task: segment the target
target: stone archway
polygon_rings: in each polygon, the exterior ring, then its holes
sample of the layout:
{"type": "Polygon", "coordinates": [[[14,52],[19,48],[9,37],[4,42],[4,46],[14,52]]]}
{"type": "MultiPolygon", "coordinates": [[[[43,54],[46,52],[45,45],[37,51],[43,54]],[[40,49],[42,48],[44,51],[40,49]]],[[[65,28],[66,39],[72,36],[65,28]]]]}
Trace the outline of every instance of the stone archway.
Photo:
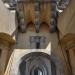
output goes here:
{"type": "MultiPolygon", "coordinates": [[[[42,75],[52,75],[51,70],[51,62],[50,57],[43,53],[39,52],[34,52],[32,53],[28,53],[30,54],[26,55],[21,59],[22,61],[19,66],[20,75],[35,75],[35,73],[34,73],[37,68],[41,70],[42,74],[42,75]]],[[[40,73],[37,74],[38,75],[40,73]]],[[[41,75],[41,74],[40,74],[40,75],[41,75]]]]}
{"type": "Polygon", "coordinates": [[[40,68],[42,72],[43,71],[45,71],[41,73],[44,75],[62,75],[64,74],[60,72],[63,72],[63,68],[61,64],[58,59],[55,59],[57,58],[52,55],[52,57],[45,53],[41,52],[33,52],[31,53],[30,53],[22,57],[18,68],[18,74],[16,75],[31,75],[35,73],[32,72],[37,68],[40,68]],[[27,66],[29,67],[28,70],[29,68],[28,73],[29,74],[27,74],[27,70],[25,74],[25,71],[27,66]],[[27,62],[27,63],[26,64],[26,62],[27,62]],[[29,65],[30,66],[28,66],[28,65],[29,65]],[[61,66],[60,67],[60,65],[61,65],[61,66]],[[33,70],[32,71],[32,69],[33,69],[33,70]],[[21,71],[22,71],[22,72],[21,73],[21,71]]]}
{"type": "MultiPolygon", "coordinates": [[[[53,55],[55,54],[50,55],[46,53],[42,52],[31,52],[25,53],[25,49],[22,54],[21,51],[18,56],[15,52],[16,55],[14,57],[16,58],[12,59],[16,61],[13,61],[12,65],[13,64],[11,67],[10,75],[35,75],[34,71],[37,72],[39,70],[42,75],[64,75],[63,72],[64,74],[63,69],[63,65],[60,61],[58,57],[57,59],[57,56],[53,55]]],[[[16,51],[17,53],[20,51],[16,51]]]]}

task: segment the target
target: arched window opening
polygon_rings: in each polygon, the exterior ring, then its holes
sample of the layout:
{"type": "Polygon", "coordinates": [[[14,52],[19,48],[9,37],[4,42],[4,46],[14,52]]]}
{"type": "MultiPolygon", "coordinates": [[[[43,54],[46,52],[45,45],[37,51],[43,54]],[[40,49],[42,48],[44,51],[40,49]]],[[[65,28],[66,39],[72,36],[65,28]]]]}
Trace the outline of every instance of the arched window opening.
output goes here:
{"type": "MultiPolygon", "coordinates": [[[[57,67],[54,61],[52,60],[48,60],[51,58],[47,57],[43,56],[43,54],[41,57],[41,53],[37,52],[37,54],[35,51],[35,55],[31,53],[31,54],[27,56],[22,58],[22,61],[19,66],[19,72],[20,70],[19,75],[57,75],[57,71],[60,71],[56,69],[58,68],[57,67]]],[[[59,73],[59,75],[60,75],[60,74],[59,73]]]]}
{"type": "Polygon", "coordinates": [[[44,46],[46,41],[46,37],[42,36],[30,36],[30,48],[33,49],[31,48],[36,49],[43,49],[44,46]]]}

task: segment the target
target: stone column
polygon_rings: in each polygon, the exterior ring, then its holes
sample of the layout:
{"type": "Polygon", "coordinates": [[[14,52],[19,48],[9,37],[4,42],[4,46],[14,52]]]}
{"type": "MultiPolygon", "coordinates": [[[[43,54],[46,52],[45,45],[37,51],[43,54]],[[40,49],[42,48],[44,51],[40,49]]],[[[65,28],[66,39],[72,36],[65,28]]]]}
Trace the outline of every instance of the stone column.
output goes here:
{"type": "Polygon", "coordinates": [[[2,51],[0,59],[0,75],[4,75],[5,70],[6,70],[7,65],[9,58],[8,60],[9,54],[9,53],[11,45],[14,45],[15,43],[15,42],[11,36],[7,34],[3,33],[0,33],[0,48],[2,51]]]}
{"type": "Polygon", "coordinates": [[[7,55],[8,51],[6,50],[2,50],[1,59],[0,64],[1,64],[0,68],[1,72],[1,75],[3,75],[5,70],[6,63],[7,55]]]}
{"type": "Polygon", "coordinates": [[[64,36],[62,40],[61,38],[61,45],[65,52],[66,52],[66,56],[65,54],[63,55],[67,57],[67,61],[69,65],[70,69],[69,72],[71,69],[72,74],[69,75],[75,75],[75,51],[74,53],[75,49],[75,34],[68,34],[64,36]]]}
{"type": "Polygon", "coordinates": [[[68,50],[69,54],[70,64],[71,64],[73,75],[75,75],[75,53],[73,49],[70,49],[68,50]]]}

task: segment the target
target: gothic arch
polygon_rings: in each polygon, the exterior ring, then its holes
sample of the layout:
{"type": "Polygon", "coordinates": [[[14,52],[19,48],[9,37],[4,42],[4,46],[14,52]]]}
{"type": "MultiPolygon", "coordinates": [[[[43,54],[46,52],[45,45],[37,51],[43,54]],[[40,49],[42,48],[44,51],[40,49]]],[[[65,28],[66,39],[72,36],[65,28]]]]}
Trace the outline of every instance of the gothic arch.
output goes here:
{"type": "MultiPolygon", "coordinates": [[[[56,72],[56,73],[51,73],[51,75],[63,75],[64,72],[63,72],[63,64],[61,65],[61,63],[60,60],[56,58],[56,56],[53,55],[51,56],[45,53],[42,52],[33,52],[25,55],[20,59],[20,63],[18,64],[18,73],[16,75],[23,75],[23,74],[20,73],[21,71],[23,71],[22,73],[24,73],[24,75],[25,75],[25,71],[24,71],[20,69],[21,68],[25,70],[26,68],[25,68],[27,66],[26,61],[31,61],[30,63],[34,66],[31,66],[29,65],[30,69],[32,69],[34,67],[34,69],[39,68],[41,69],[42,67],[48,67],[48,65],[47,65],[48,63],[46,64],[46,63],[43,63],[43,62],[46,62],[40,58],[46,58],[46,60],[50,60],[48,62],[50,62],[51,65],[51,69],[54,69],[51,72],[56,72]],[[38,64],[40,60],[42,60],[42,63],[40,64],[40,67],[39,66],[38,64]],[[38,60],[38,62],[35,61],[38,60]],[[42,66],[42,65],[45,65],[45,66],[42,66]],[[52,68],[52,67],[55,67],[55,68],[52,68]],[[33,63],[35,63],[34,65],[33,63]],[[37,65],[36,67],[35,65],[37,65]],[[35,58],[36,58],[36,59],[35,58]],[[35,59],[35,60],[34,60],[35,59]],[[32,62],[32,63],[31,62],[32,62]],[[61,65],[61,66],[60,65],[61,65]],[[55,69],[55,70],[54,70],[55,69]]],[[[43,68],[42,70],[45,70],[45,71],[48,70],[47,68],[46,69],[43,68]]],[[[49,69],[50,70],[50,69],[49,69]]]]}

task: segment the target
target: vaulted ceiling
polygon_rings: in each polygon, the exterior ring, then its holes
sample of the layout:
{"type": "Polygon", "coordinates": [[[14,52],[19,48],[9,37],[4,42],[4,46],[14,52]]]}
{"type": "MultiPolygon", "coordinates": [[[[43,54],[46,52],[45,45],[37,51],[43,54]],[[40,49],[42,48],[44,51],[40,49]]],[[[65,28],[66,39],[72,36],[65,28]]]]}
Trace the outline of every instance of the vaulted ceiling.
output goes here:
{"type": "Polygon", "coordinates": [[[30,2],[26,1],[28,2],[24,1],[19,1],[17,5],[17,9],[19,20],[19,25],[21,30],[25,29],[23,30],[25,30],[27,25],[31,22],[32,23],[34,24],[37,32],[39,32],[40,26],[43,22],[44,23],[49,26],[49,28],[51,32],[55,32],[56,28],[56,16],[57,18],[56,9],[56,1],[55,0],[53,1],[46,1],[48,0],[41,2],[43,1],[30,1],[32,2],[28,1],[30,2]]]}
{"type": "MultiPolygon", "coordinates": [[[[51,30],[55,32],[56,30],[56,24],[57,24],[56,20],[60,21],[58,23],[58,28],[63,34],[66,30],[66,27],[68,26],[64,25],[68,23],[65,23],[68,21],[66,20],[70,19],[69,17],[70,15],[68,17],[68,19],[67,19],[66,19],[68,14],[71,14],[69,13],[71,12],[68,12],[70,7],[72,9],[71,7],[73,7],[73,3],[72,5],[73,0],[31,0],[33,1],[29,0],[3,0],[3,1],[11,4],[12,3],[14,7],[14,4],[16,4],[17,8],[16,10],[18,11],[18,18],[20,23],[19,23],[21,27],[22,25],[22,28],[26,28],[25,25],[26,21],[27,23],[31,21],[35,26],[35,27],[38,31],[40,26],[39,25],[40,21],[47,24],[50,28],[54,28],[51,30]],[[47,5],[43,4],[45,6],[40,6],[44,8],[44,10],[42,9],[40,14],[39,5],[40,4],[37,5],[36,3],[35,7],[33,4],[27,5],[29,4],[25,4],[29,1],[33,2],[31,1],[37,2],[35,1],[39,2],[42,1],[46,3],[48,2],[47,8],[45,8],[46,6],[47,5]],[[57,12],[59,12],[59,10],[64,10],[64,12],[60,15],[59,14],[59,18],[57,18],[57,12]],[[17,10],[21,8],[21,9],[23,11],[17,10]],[[32,9],[33,10],[30,9],[31,7],[32,9]],[[40,17],[37,16],[40,15],[40,17]],[[67,9],[65,10],[63,9],[67,9]],[[24,19],[23,17],[24,15],[24,19]],[[35,18],[36,17],[38,18],[35,18]]],[[[70,29],[70,28],[68,25],[69,29],[70,29]]],[[[72,30],[71,31],[72,33],[72,30]]]]}

